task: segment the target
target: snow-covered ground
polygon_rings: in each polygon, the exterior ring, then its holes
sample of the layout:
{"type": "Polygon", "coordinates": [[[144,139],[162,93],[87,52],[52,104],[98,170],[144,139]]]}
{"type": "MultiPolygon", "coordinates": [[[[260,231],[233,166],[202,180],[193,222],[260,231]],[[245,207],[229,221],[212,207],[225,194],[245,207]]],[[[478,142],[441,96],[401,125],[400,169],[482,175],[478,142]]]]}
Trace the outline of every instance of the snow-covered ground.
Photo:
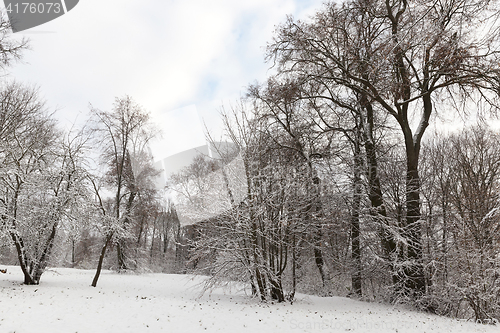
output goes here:
{"type": "Polygon", "coordinates": [[[465,332],[500,332],[500,327],[482,325],[405,310],[382,304],[361,302],[339,297],[323,298],[299,294],[296,303],[263,304],[245,295],[243,291],[218,290],[199,298],[201,277],[162,274],[122,275],[107,271],[102,274],[97,288],[90,287],[94,271],[58,268],[46,271],[39,286],[22,286],[22,273],[19,267],[8,267],[8,273],[0,275],[0,332],[32,333],[99,332],[111,333],[172,332],[303,332],[465,332]]]}

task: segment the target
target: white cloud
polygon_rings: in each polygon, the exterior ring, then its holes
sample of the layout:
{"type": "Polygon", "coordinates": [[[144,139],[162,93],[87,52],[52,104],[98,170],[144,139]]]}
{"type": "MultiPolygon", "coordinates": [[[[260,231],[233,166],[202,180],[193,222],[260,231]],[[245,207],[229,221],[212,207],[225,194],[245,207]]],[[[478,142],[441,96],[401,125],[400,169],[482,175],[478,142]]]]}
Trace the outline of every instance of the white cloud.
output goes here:
{"type": "Polygon", "coordinates": [[[50,106],[61,109],[57,114],[64,122],[82,121],[86,116],[89,102],[101,109],[111,108],[114,98],[127,94],[153,113],[160,124],[166,112],[194,103],[207,122],[215,125],[216,108],[222,100],[237,99],[248,84],[256,80],[264,81],[268,67],[263,60],[264,45],[271,39],[274,28],[290,13],[300,17],[312,13],[311,8],[318,8],[323,1],[263,0],[250,1],[220,0],[168,0],[131,1],[115,0],[82,0],[75,8],[62,17],[27,31],[33,50],[26,53],[25,64],[16,65],[12,70],[12,76],[17,80],[39,85],[50,106]],[[53,33],[32,33],[44,31],[53,33]]]}
{"type": "Polygon", "coordinates": [[[151,148],[156,160],[160,160],[177,153],[193,148],[201,146],[206,144],[204,133],[197,109],[194,104],[189,106],[158,114],[155,118],[155,122],[162,125],[162,136],[152,142],[151,148]]]}

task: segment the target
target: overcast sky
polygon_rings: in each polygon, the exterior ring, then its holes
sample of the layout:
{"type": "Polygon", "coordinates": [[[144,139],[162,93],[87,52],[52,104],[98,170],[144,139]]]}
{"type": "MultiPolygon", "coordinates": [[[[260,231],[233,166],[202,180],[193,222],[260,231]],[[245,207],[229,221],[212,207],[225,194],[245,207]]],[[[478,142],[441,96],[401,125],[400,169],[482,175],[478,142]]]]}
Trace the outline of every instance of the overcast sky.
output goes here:
{"type": "Polygon", "coordinates": [[[271,40],[274,28],[290,14],[297,18],[306,19],[322,6],[323,0],[254,0],[250,1],[228,0],[145,0],[141,1],[117,0],[81,0],[75,8],[63,16],[45,24],[16,34],[30,38],[32,50],[25,53],[23,63],[14,65],[10,76],[18,81],[38,86],[49,107],[58,110],[56,115],[65,124],[82,121],[88,116],[89,103],[100,109],[110,109],[115,98],[128,94],[151,113],[164,132],[162,148],[155,147],[156,158],[161,158],[204,143],[200,118],[217,133],[218,108],[223,104],[236,101],[250,83],[265,80],[269,66],[264,61],[264,46],[271,40]]]}

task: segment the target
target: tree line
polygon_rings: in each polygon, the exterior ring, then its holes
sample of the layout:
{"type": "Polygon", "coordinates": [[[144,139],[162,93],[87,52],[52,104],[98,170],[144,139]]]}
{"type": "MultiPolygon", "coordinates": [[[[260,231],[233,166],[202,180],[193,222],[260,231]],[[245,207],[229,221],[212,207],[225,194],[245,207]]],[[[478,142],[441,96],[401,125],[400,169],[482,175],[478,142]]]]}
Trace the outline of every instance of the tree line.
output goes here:
{"type": "MultiPolygon", "coordinates": [[[[307,22],[289,18],[279,25],[265,52],[272,74],[265,82],[249,86],[245,100],[222,111],[227,137],[236,149],[218,152],[219,159],[201,157],[169,179],[168,189],[177,193],[176,208],[154,184],[157,173],[147,144],[159,133],[151,124],[149,113],[128,96],[117,98],[109,111],[91,107],[87,126],[63,132],[35,89],[4,80],[0,90],[0,203],[3,256],[19,262],[26,284],[37,284],[49,263],[97,269],[92,285],[96,287],[102,267],[120,270],[198,271],[210,275],[206,287],[238,281],[248,284],[255,296],[263,300],[292,301],[297,290],[326,295],[337,294],[410,303],[428,311],[453,316],[489,320],[500,318],[498,183],[499,157],[498,134],[481,121],[456,134],[429,133],[428,126],[440,116],[475,114],[478,119],[496,111],[500,89],[497,12],[494,1],[479,0],[469,1],[345,0],[342,4],[328,2],[307,22]],[[181,229],[178,212],[201,221],[181,229]]],[[[9,39],[7,22],[0,22],[0,62],[5,70],[28,44],[9,39]]]]}
{"type": "Polygon", "coordinates": [[[96,286],[104,261],[107,268],[112,267],[119,271],[153,266],[153,262],[165,259],[180,228],[174,206],[167,201],[156,183],[159,171],[154,168],[153,158],[148,150],[148,141],[156,134],[156,130],[150,127],[149,114],[129,97],[117,98],[112,109],[105,112],[91,107],[89,122],[83,129],[66,132],[58,128],[56,120],[47,110],[35,90],[16,83],[5,83],[0,90],[1,126],[0,157],[0,195],[4,257],[11,258],[14,252],[23,272],[25,284],[38,284],[47,265],[61,264],[76,267],[97,268],[92,285],[96,286]],[[116,257],[113,261],[107,254],[110,247],[116,250],[116,257]],[[71,253],[70,259],[65,253],[71,253]]]}
{"type": "MultiPolygon", "coordinates": [[[[117,98],[110,110],[103,110],[90,106],[87,123],[81,128],[62,129],[54,115],[40,97],[37,89],[6,79],[0,81],[0,180],[1,250],[4,263],[18,264],[23,272],[25,284],[38,284],[48,264],[97,269],[91,286],[96,286],[103,267],[115,269],[119,271],[154,267],[158,270],[169,269],[165,263],[175,249],[175,240],[179,237],[180,227],[177,215],[172,203],[168,202],[156,182],[160,171],[156,170],[148,146],[151,139],[161,133],[152,124],[149,113],[129,96],[117,98]],[[116,250],[116,256],[107,255],[110,249],[116,250]]],[[[3,16],[0,21],[0,65],[5,72],[13,62],[21,58],[22,53],[28,46],[27,40],[12,39],[9,22],[3,16]]]]}
{"type": "MultiPolygon", "coordinates": [[[[191,258],[198,270],[212,274],[207,287],[236,280],[248,283],[254,294],[262,299],[292,300],[297,289],[329,294],[333,292],[357,297],[382,298],[391,302],[406,302],[435,313],[486,320],[498,319],[500,315],[499,301],[498,184],[498,135],[480,119],[496,112],[498,106],[499,76],[498,12],[493,1],[458,1],[349,0],[341,3],[328,2],[310,20],[302,21],[290,17],[278,27],[265,52],[272,72],[266,82],[249,86],[246,99],[222,112],[228,138],[237,146],[239,163],[234,164],[220,163],[219,184],[226,183],[224,175],[239,169],[238,187],[245,193],[240,201],[234,203],[232,186],[217,186],[226,213],[204,218],[191,238],[191,258]],[[458,117],[473,113],[478,122],[455,134],[445,134],[439,130],[424,136],[430,125],[440,117],[458,117]]],[[[192,204],[210,190],[186,186],[178,208],[187,212],[203,209],[192,204]]],[[[207,175],[191,173],[191,177],[184,176],[184,185],[208,181],[207,175]]],[[[200,160],[198,164],[215,162],[200,160]]]]}

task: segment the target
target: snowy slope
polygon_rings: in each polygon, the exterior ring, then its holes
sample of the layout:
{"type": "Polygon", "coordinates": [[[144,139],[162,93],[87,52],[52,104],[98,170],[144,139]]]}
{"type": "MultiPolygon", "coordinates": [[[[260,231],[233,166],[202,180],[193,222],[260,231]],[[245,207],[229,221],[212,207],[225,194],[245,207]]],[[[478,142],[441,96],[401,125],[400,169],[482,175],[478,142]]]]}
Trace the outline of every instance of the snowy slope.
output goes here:
{"type": "Polygon", "coordinates": [[[247,296],[241,291],[225,292],[219,289],[198,299],[202,278],[183,275],[148,274],[142,275],[121,275],[107,271],[103,272],[97,288],[90,287],[94,271],[57,268],[44,273],[40,286],[22,286],[22,273],[18,267],[8,267],[8,273],[0,275],[0,332],[39,333],[80,332],[105,333],[176,332],[355,332],[500,332],[499,327],[474,324],[426,314],[408,311],[385,305],[361,302],[339,297],[325,298],[303,295],[298,295],[298,301],[293,304],[263,304],[247,296]]]}

